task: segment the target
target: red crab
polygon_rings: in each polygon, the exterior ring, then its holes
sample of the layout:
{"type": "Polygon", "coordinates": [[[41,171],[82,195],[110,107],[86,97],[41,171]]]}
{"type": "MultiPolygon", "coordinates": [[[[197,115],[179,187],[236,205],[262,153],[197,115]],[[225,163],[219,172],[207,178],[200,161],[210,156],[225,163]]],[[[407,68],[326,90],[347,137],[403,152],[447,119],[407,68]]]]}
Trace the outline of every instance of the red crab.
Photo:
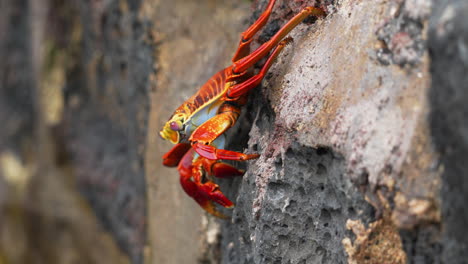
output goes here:
{"type": "Polygon", "coordinates": [[[245,172],[218,160],[234,160],[243,161],[258,158],[259,154],[245,154],[224,149],[225,141],[225,132],[234,125],[240,114],[241,108],[246,102],[248,92],[260,83],[278,55],[287,44],[292,41],[292,38],[285,38],[288,33],[309,15],[320,16],[326,15],[322,9],[313,7],[305,7],[282,27],[271,39],[252,52],[250,52],[250,44],[254,35],[265,25],[272,11],[276,0],[270,0],[266,9],[258,19],[243,33],[237,50],[232,59],[232,64],[214,75],[190,98],[177,108],[160,132],[161,137],[176,145],[163,156],[163,165],[171,167],[178,166],[181,184],[186,193],[190,196],[203,208],[211,214],[220,217],[226,217],[215,208],[214,202],[228,208],[233,207],[233,203],[220,191],[219,186],[210,180],[213,176],[223,178],[243,175],[245,172]],[[268,55],[268,59],[257,74],[252,74],[250,70],[256,62],[268,55]]]}

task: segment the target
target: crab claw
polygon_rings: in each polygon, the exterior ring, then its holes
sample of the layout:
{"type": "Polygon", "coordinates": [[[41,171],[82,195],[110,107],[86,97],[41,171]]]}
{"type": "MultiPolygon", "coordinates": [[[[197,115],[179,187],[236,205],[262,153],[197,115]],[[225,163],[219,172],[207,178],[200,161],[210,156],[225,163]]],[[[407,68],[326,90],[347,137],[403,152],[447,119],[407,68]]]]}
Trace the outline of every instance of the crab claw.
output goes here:
{"type": "MultiPolygon", "coordinates": [[[[216,207],[212,200],[206,192],[208,190],[202,190],[199,185],[192,181],[191,177],[189,178],[181,176],[180,181],[181,185],[185,192],[197,202],[204,210],[213,215],[217,217],[226,219],[228,217],[216,209],[216,207]]],[[[225,204],[229,204],[230,202],[230,207],[234,206],[231,201],[230,201],[218,190],[219,194],[215,192],[212,196],[217,198],[217,202],[221,202],[225,204]]]]}
{"type": "Polygon", "coordinates": [[[174,167],[177,166],[185,154],[189,151],[191,147],[190,144],[184,143],[179,143],[174,146],[170,151],[163,155],[163,165],[170,167],[174,167]]]}
{"type": "Polygon", "coordinates": [[[215,202],[226,208],[232,208],[234,205],[219,189],[218,185],[210,181],[206,181],[203,177],[205,173],[219,177],[228,177],[228,174],[232,173],[232,176],[242,175],[244,172],[224,163],[218,163],[215,161],[208,161],[204,158],[199,156],[194,160],[195,149],[189,149],[180,161],[178,168],[180,175],[180,183],[185,192],[191,197],[207,212],[217,217],[224,218],[228,218],[216,209],[215,202]],[[210,168],[207,171],[204,167],[210,168]]]}
{"type": "Polygon", "coordinates": [[[217,203],[226,208],[231,208],[234,206],[233,202],[228,199],[219,189],[218,185],[212,182],[208,181],[208,182],[197,184],[199,189],[200,193],[208,198],[208,199],[213,201],[217,203]]]}

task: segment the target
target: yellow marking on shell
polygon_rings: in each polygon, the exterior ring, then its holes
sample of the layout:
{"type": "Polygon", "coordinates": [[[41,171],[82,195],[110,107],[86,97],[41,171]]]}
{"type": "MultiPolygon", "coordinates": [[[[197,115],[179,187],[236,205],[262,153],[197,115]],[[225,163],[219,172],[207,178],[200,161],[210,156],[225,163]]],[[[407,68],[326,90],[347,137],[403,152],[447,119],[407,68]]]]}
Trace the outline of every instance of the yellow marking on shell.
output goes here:
{"type": "MultiPolygon", "coordinates": [[[[212,111],[213,107],[219,106],[224,102],[220,100],[218,101],[220,102],[214,103],[214,102],[222,97],[227,91],[234,83],[235,82],[226,82],[224,86],[224,87],[223,91],[219,93],[219,94],[208,101],[199,107],[192,113],[188,116],[188,120],[187,118],[186,121],[189,120],[195,115],[202,109],[206,106],[212,104],[209,109],[210,111],[211,109],[212,111]]],[[[190,112],[190,111],[185,103],[186,110],[187,109],[188,111],[186,112],[190,112]]]]}

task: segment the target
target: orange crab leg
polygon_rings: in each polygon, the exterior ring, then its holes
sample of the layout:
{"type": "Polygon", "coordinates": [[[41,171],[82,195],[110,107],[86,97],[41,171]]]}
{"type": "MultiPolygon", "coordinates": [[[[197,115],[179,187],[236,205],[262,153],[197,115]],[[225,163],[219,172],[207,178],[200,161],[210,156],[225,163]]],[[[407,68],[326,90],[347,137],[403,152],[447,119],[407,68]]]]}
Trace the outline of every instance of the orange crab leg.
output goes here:
{"type": "Polygon", "coordinates": [[[242,176],[245,172],[244,170],[240,170],[226,163],[215,161],[217,160],[211,160],[204,158],[203,157],[203,162],[202,162],[204,170],[210,175],[212,175],[219,178],[229,178],[237,176],[242,176]]]}
{"type": "Polygon", "coordinates": [[[203,157],[204,157],[211,160],[216,160],[220,159],[225,160],[233,160],[242,161],[254,159],[258,158],[261,155],[255,154],[246,154],[238,152],[221,149],[218,149],[213,146],[207,145],[201,143],[197,143],[193,145],[192,146],[197,153],[203,157]]]}
{"type": "Polygon", "coordinates": [[[247,160],[256,158],[260,155],[254,154],[250,155],[246,154],[222,149],[218,149],[210,144],[231,127],[234,125],[240,113],[239,107],[231,103],[224,103],[220,108],[217,115],[211,118],[196,129],[190,136],[189,141],[192,142],[192,146],[199,155],[211,160],[223,159],[228,160],[247,160]]]}
{"type": "Polygon", "coordinates": [[[249,54],[250,50],[250,45],[252,38],[260,29],[264,27],[268,20],[271,14],[274,5],[277,0],[270,0],[266,9],[256,21],[255,23],[250,26],[247,30],[242,33],[238,48],[235,54],[232,59],[232,62],[235,62],[249,54]]]}
{"type": "Polygon", "coordinates": [[[258,74],[257,74],[243,82],[232,87],[227,93],[227,98],[237,98],[245,94],[252,89],[259,85],[265,76],[272,64],[284,47],[293,41],[293,39],[289,37],[280,42],[269,57],[258,74]]]}
{"type": "Polygon", "coordinates": [[[183,157],[191,147],[190,144],[186,143],[180,143],[178,144],[177,144],[170,150],[165,154],[163,156],[163,165],[170,167],[174,167],[177,166],[183,157]]]}
{"type": "Polygon", "coordinates": [[[295,27],[306,18],[310,15],[320,16],[324,16],[326,14],[322,9],[313,7],[305,7],[304,9],[285,24],[271,39],[260,46],[260,47],[250,54],[235,62],[234,63],[232,69],[234,75],[243,73],[250,67],[268,54],[270,50],[277,46],[280,41],[295,27]]]}

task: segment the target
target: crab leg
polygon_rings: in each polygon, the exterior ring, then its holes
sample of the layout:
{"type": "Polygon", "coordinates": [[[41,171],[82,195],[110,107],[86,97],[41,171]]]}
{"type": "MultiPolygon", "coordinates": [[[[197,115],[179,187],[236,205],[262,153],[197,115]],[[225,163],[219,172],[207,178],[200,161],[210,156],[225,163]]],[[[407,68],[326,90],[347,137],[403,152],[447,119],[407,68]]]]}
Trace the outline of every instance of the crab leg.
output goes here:
{"type": "Polygon", "coordinates": [[[264,57],[273,48],[278,45],[279,42],[295,27],[302,21],[310,15],[320,16],[324,16],[325,12],[321,9],[313,7],[305,7],[304,9],[285,24],[271,39],[260,46],[260,47],[250,54],[240,59],[233,64],[232,70],[234,74],[240,74],[246,71],[250,67],[264,57]]]}
{"type": "Polygon", "coordinates": [[[224,103],[220,108],[217,115],[211,118],[196,129],[189,138],[189,141],[192,142],[192,146],[197,153],[203,157],[212,160],[224,159],[225,160],[247,160],[256,158],[260,155],[254,154],[246,154],[222,149],[218,149],[214,146],[211,145],[216,139],[234,125],[240,113],[239,107],[231,103],[224,103]]]}
{"type": "Polygon", "coordinates": [[[207,145],[201,143],[197,143],[192,146],[199,155],[208,159],[212,160],[216,160],[220,159],[225,160],[232,160],[243,161],[257,158],[261,155],[255,154],[246,154],[238,152],[221,149],[217,149],[213,146],[207,145]]]}
{"type": "Polygon", "coordinates": [[[244,170],[240,170],[226,163],[215,161],[217,160],[211,160],[204,158],[203,157],[203,162],[202,162],[204,170],[210,175],[212,175],[219,178],[229,178],[237,176],[242,176],[245,172],[244,170]]]}
{"type": "Polygon", "coordinates": [[[259,73],[253,76],[245,81],[230,88],[227,94],[227,100],[233,98],[237,98],[245,94],[252,89],[259,85],[265,76],[272,64],[284,47],[293,41],[292,37],[288,37],[280,42],[278,45],[273,51],[263,66],[259,73]]]}
{"type": "Polygon", "coordinates": [[[250,50],[250,45],[252,38],[260,29],[264,27],[270,16],[274,5],[276,0],[270,0],[266,9],[256,21],[255,23],[250,26],[247,30],[242,33],[238,48],[235,54],[232,59],[232,62],[235,62],[249,54],[250,50]]]}
{"type": "Polygon", "coordinates": [[[186,143],[180,143],[178,144],[177,144],[170,150],[165,154],[163,156],[163,165],[170,167],[174,167],[178,165],[180,161],[190,148],[190,144],[186,143]]]}

